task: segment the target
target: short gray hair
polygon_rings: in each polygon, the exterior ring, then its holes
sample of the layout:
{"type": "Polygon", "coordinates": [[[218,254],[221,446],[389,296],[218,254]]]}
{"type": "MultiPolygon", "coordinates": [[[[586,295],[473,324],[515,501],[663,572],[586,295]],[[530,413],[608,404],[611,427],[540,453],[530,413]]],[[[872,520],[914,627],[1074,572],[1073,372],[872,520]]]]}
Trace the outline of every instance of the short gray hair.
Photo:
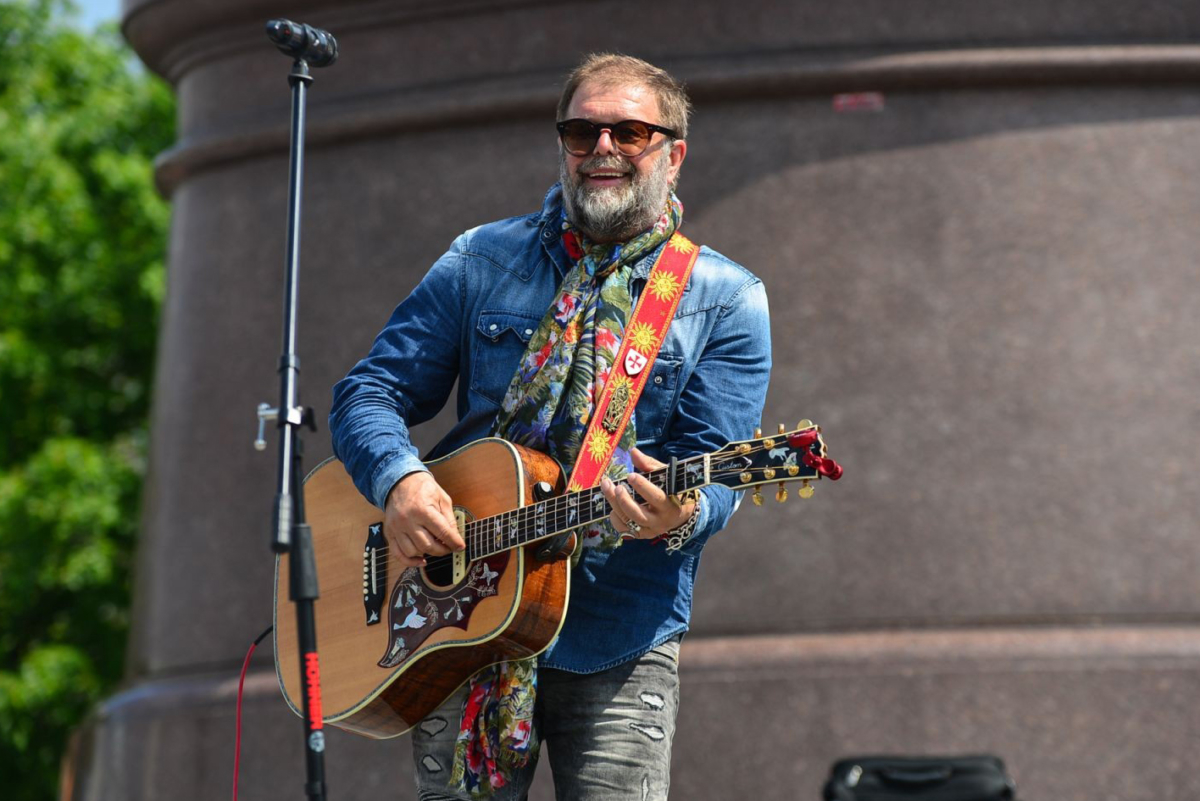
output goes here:
{"type": "Polygon", "coordinates": [[[591,81],[607,87],[628,84],[644,86],[654,92],[658,103],[662,125],[676,132],[678,139],[686,139],[691,104],[683,85],[664,70],[636,57],[613,53],[595,53],[587,56],[567,77],[557,109],[557,120],[564,121],[573,96],[582,84],[591,81]]]}

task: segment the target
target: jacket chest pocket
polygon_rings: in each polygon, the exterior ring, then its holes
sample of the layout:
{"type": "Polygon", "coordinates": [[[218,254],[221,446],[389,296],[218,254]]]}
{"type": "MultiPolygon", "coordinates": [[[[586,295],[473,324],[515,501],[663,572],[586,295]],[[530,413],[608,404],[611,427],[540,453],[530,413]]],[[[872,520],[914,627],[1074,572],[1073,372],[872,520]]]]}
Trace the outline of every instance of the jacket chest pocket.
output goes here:
{"type": "Polygon", "coordinates": [[[471,374],[471,389],[485,398],[497,404],[501,403],[530,339],[540,322],[540,316],[518,312],[486,310],[481,312],[473,335],[471,374]]]}
{"type": "Polygon", "coordinates": [[[635,418],[637,441],[639,445],[659,443],[663,440],[668,419],[674,408],[678,394],[680,376],[683,364],[682,358],[661,352],[656,359],[636,407],[635,418]]]}

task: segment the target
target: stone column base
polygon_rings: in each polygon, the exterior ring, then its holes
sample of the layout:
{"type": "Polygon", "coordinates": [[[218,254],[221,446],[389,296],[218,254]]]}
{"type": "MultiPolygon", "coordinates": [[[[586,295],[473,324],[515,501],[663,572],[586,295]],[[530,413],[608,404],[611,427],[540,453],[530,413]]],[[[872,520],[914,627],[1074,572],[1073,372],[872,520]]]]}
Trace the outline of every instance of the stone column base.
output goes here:
{"type": "MultiPolygon", "coordinates": [[[[682,651],[683,700],[676,739],[672,797],[703,800],[817,801],[830,764],[837,758],[858,754],[994,753],[1007,761],[1023,798],[1059,801],[1192,801],[1200,796],[1200,774],[1190,768],[1200,736],[1200,626],[956,630],[691,639],[682,651]]],[[[110,699],[83,733],[75,752],[83,756],[65,774],[64,798],[73,801],[158,801],[164,798],[222,798],[230,795],[234,751],[236,674],[146,681],[110,699]]],[[[245,800],[303,798],[302,726],[281,700],[273,672],[259,668],[246,680],[240,794],[245,800]]],[[[329,799],[411,798],[414,793],[407,738],[374,742],[332,729],[326,742],[329,799]]],[[[548,768],[541,769],[531,800],[553,799],[548,768]]]]}

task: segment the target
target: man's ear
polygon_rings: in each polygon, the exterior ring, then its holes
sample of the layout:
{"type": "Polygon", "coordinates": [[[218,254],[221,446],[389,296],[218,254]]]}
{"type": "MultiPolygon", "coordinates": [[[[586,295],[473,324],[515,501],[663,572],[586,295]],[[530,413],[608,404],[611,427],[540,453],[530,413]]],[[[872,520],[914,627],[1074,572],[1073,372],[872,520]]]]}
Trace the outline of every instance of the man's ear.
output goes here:
{"type": "Polygon", "coordinates": [[[676,140],[672,145],[669,157],[672,166],[676,171],[680,168],[686,156],[687,148],[686,140],[676,140]]]}

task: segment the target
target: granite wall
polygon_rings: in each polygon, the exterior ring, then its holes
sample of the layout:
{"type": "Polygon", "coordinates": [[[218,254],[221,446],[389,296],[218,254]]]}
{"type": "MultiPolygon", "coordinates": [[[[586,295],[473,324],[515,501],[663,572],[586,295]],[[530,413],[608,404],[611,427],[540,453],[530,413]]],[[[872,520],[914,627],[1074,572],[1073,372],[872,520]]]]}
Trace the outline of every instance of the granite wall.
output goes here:
{"type": "MultiPolygon", "coordinates": [[[[159,159],[158,182],[174,203],[168,300],[164,316],[128,686],[102,708],[80,740],[69,787],[71,799],[210,798],[229,791],[236,675],[247,645],[271,620],[273,562],[267,545],[275,459],[252,450],[255,404],[276,400],[287,171],[288,63],[263,37],[263,21],[285,15],[333,30],[343,53],[311,89],[300,316],[301,400],[327,413],[330,386],[365,349],[393,306],[462,228],[536,208],[555,175],[553,112],[560,77],[587,51],[616,48],[660,63],[688,82],[698,107],[680,189],[688,234],[744,263],[766,281],[772,304],[775,370],[764,427],[813,418],[848,475],[807,501],[744,509],[705,553],[692,632],[683,649],[684,700],[673,780],[678,798],[816,799],[831,760],[852,753],[996,752],[1008,761],[1026,799],[1188,801],[1200,795],[1200,775],[1190,768],[1200,725],[1200,509],[1185,487],[1198,469],[1200,294],[1195,291],[1200,205],[1200,7],[1193,2],[1093,0],[762,2],[464,0],[371,2],[228,0],[124,0],[124,33],[148,65],[174,83],[180,99],[178,144],[159,159]]],[[[279,697],[267,649],[248,682],[242,797],[281,798],[302,793],[301,728],[279,697]]],[[[406,741],[375,743],[336,732],[327,750],[330,798],[412,794],[406,741]]],[[[329,453],[325,434],[307,438],[310,465],[329,453]]],[[[428,446],[448,424],[444,415],[419,436],[428,446]]]]}

